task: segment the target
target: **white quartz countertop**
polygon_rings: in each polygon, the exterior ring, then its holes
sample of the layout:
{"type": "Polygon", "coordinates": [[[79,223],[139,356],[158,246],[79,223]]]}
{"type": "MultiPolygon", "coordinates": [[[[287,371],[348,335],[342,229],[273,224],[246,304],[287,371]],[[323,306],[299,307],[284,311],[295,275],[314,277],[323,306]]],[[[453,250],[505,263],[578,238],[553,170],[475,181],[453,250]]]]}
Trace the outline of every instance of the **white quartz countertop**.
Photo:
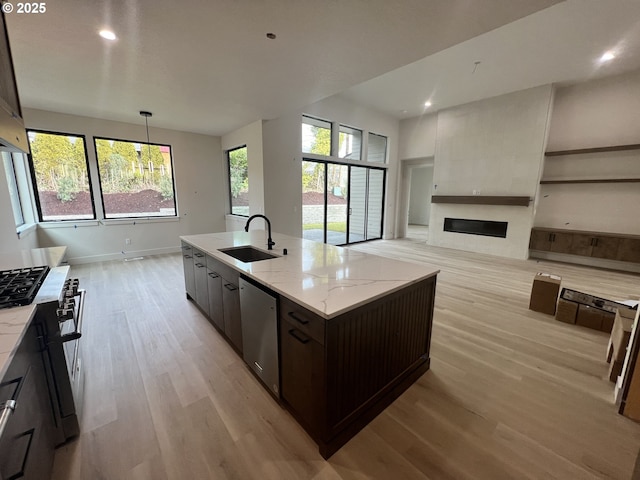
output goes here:
{"type": "Polygon", "coordinates": [[[248,232],[239,231],[182,236],[182,240],[242,273],[325,318],[329,319],[390,293],[439,273],[437,267],[386,258],[349,249],[274,233],[272,237],[276,244],[270,252],[279,258],[244,263],[218,250],[236,246],[250,245],[267,253],[266,232],[262,230],[252,230],[248,232]],[[282,255],[285,247],[289,255],[282,255]]]}
{"type": "MultiPolygon", "coordinates": [[[[35,301],[29,305],[4,309],[0,309],[0,379],[2,378],[26,330],[29,323],[35,312],[38,303],[56,299],[60,292],[52,292],[47,287],[48,278],[60,275],[65,275],[70,267],[60,267],[60,269],[51,270],[39,291],[35,301]]],[[[53,247],[19,251],[12,253],[0,253],[0,270],[6,270],[27,267],[47,265],[51,267],[56,267],[61,263],[66,252],[66,247],[53,247]]]]}

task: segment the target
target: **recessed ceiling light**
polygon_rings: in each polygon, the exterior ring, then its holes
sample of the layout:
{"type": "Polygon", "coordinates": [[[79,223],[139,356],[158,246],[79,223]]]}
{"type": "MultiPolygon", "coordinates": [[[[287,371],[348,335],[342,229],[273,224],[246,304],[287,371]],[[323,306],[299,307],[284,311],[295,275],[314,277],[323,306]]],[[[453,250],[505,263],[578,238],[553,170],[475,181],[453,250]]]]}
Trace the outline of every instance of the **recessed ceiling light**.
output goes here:
{"type": "Polygon", "coordinates": [[[114,32],[104,29],[99,32],[99,35],[103,38],[109,40],[114,40],[117,38],[114,32]]]}
{"type": "Polygon", "coordinates": [[[615,58],[615,54],[611,51],[607,51],[601,56],[600,61],[602,62],[606,62],[611,60],[615,58]]]}
{"type": "Polygon", "coordinates": [[[431,107],[432,103],[430,101],[426,101],[424,105],[427,108],[431,107]]]}

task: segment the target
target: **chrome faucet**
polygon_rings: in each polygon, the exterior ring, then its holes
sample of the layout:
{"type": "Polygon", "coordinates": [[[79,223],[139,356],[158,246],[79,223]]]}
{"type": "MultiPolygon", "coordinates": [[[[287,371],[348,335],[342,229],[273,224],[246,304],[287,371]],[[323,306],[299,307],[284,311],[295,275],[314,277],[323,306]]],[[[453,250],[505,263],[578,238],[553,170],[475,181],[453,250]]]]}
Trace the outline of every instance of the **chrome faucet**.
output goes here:
{"type": "Polygon", "coordinates": [[[248,218],[248,219],[244,228],[245,232],[249,232],[249,226],[252,220],[255,218],[259,217],[264,219],[267,225],[268,229],[268,238],[267,242],[268,250],[272,250],[272,248],[275,244],[276,243],[272,240],[271,233],[271,224],[269,220],[265,215],[259,214],[255,214],[248,218]]]}

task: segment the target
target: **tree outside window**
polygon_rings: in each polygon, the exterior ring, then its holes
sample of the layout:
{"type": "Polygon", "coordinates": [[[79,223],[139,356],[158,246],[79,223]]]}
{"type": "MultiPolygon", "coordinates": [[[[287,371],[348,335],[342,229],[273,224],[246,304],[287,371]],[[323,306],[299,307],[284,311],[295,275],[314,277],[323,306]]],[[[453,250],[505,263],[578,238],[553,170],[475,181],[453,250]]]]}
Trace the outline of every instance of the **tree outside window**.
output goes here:
{"type": "Polygon", "coordinates": [[[72,135],[35,131],[28,131],[32,166],[37,194],[40,221],[94,219],[95,215],[87,166],[87,160],[84,137],[79,135],[72,135]]]}
{"type": "Polygon", "coordinates": [[[248,167],[247,147],[243,146],[227,152],[228,157],[230,196],[231,214],[243,216],[249,216],[249,190],[248,167]]]}
{"type": "Polygon", "coordinates": [[[176,216],[176,209],[172,167],[171,147],[167,145],[147,144],[114,139],[95,138],[95,146],[99,172],[105,218],[176,216]]]}

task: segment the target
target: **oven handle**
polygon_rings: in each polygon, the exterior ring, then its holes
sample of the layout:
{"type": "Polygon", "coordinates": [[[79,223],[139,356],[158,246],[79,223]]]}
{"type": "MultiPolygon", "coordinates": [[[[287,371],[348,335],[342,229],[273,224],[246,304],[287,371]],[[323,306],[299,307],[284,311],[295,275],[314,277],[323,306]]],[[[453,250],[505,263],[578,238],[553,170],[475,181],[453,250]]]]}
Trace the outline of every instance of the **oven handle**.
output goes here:
{"type": "Polygon", "coordinates": [[[14,411],[16,407],[16,401],[12,399],[6,401],[1,408],[2,412],[0,416],[0,438],[2,438],[4,431],[9,420],[10,416],[14,411]]]}
{"type": "Polygon", "coordinates": [[[81,338],[82,334],[82,326],[84,306],[84,302],[86,290],[82,289],[78,289],[78,294],[80,297],[78,308],[78,314],[74,321],[75,325],[75,331],[64,335],[57,336],[49,340],[48,344],[53,344],[64,343],[75,340],[81,338]]]}
{"type": "MultiPolygon", "coordinates": [[[[81,337],[82,333],[82,327],[84,311],[84,307],[86,291],[85,289],[79,289],[78,292],[80,297],[80,301],[78,309],[78,317],[76,325],[76,331],[81,337]]],[[[75,349],[73,363],[74,369],[77,368],[79,349],[77,345],[75,349]]]]}

